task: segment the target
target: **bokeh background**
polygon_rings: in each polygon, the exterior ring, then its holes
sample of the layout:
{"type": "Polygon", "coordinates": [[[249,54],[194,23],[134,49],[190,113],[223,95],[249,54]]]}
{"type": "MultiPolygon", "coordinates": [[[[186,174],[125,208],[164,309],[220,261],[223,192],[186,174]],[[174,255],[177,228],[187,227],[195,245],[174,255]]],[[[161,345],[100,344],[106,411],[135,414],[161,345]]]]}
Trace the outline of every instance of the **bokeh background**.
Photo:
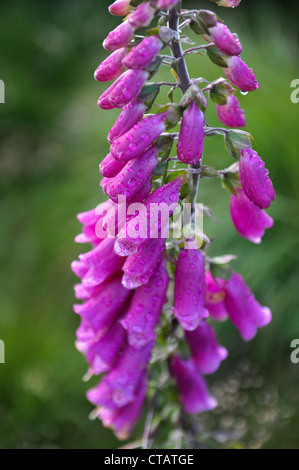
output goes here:
{"type": "MultiPolygon", "coordinates": [[[[79,320],[72,311],[74,277],[68,265],[81,251],[72,241],[80,229],[75,213],[92,208],[102,200],[99,184],[98,164],[108,151],[106,136],[118,113],[100,111],[95,104],[104,87],[93,79],[93,71],[107,54],[101,47],[102,40],[120,20],[107,14],[108,1],[84,0],[2,0],[0,6],[0,77],[6,84],[6,103],[0,105],[0,238],[0,337],[6,344],[6,364],[0,364],[0,448],[113,448],[120,445],[109,430],[102,429],[101,423],[87,419],[92,408],[85,398],[86,384],[81,381],[87,367],[84,360],[74,347],[74,336],[79,320]]],[[[218,327],[221,342],[230,350],[230,356],[217,374],[209,378],[210,388],[222,398],[223,406],[208,417],[203,417],[202,434],[206,436],[205,445],[213,447],[262,447],[299,448],[299,366],[290,362],[290,342],[299,336],[298,204],[299,200],[299,106],[290,102],[291,80],[299,78],[297,2],[246,0],[235,10],[219,8],[210,2],[184,1],[186,7],[212,7],[240,35],[244,48],[242,56],[254,70],[260,82],[260,90],[245,96],[237,95],[247,115],[247,130],[253,134],[255,148],[266,161],[278,195],[269,212],[275,219],[275,227],[266,234],[262,246],[255,246],[235,234],[228,213],[229,196],[216,181],[201,181],[200,201],[212,207],[221,225],[207,221],[205,229],[214,240],[211,254],[234,253],[239,256],[232,266],[242,273],[262,304],[270,306],[274,321],[249,344],[243,343],[234,327],[227,323],[218,327]]],[[[232,163],[220,137],[206,141],[205,163],[222,169],[232,163]]],[[[203,57],[193,56],[188,59],[191,75],[215,79],[223,72],[203,57]]],[[[215,112],[210,110],[210,121],[216,126],[215,112]]],[[[161,76],[170,79],[167,70],[161,76]]]]}

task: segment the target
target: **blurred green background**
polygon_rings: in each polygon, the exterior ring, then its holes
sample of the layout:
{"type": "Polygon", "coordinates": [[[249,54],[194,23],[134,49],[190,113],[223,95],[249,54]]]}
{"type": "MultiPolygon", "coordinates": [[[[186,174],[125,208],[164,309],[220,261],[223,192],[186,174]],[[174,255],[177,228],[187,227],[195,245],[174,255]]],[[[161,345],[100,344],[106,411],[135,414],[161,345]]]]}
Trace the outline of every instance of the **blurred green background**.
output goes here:
{"type": "MultiPolygon", "coordinates": [[[[98,164],[108,151],[106,135],[119,112],[99,110],[96,105],[97,98],[106,87],[93,80],[93,72],[107,53],[101,47],[102,40],[120,20],[107,14],[108,1],[85,0],[1,1],[0,38],[1,78],[6,84],[6,103],[0,105],[0,234],[1,238],[0,251],[0,338],[6,342],[6,363],[0,365],[0,448],[112,448],[120,445],[109,430],[104,430],[99,422],[87,419],[92,408],[84,396],[88,385],[81,381],[86,369],[85,361],[73,346],[78,319],[72,311],[74,276],[68,266],[81,250],[72,240],[81,229],[75,213],[92,208],[102,200],[99,184],[98,164]]],[[[261,303],[270,307],[273,313],[273,322],[248,344],[243,343],[234,327],[227,323],[218,327],[221,342],[230,350],[230,357],[215,376],[209,377],[209,384],[217,395],[226,393],[229,401],[206,423],[215,446],[222,447],[269,447],[284,448],[299,447],[299,366],[290,362],[290,342],[299,336],[299,306],[298,229],[299,175],[298,154],[299,106],[290,102],[291,80],[299,78],[298,59],[298,32],[296,2],[285,2],[244,0],[238,10],[222,9],[206,1],[184,1],[186,7],[212,7],[240,37],[244,47],[242,56],[254,70],[260,83],[260,90],[245,96],[237,94],[247,115],[247,129],[255,138],[254,147],[265,160],[276,188],[277,197],[269,212],[275,219],[275,227],[266,234],[262,246],[255,246],[235,234],[228,213],[229,196],[216,181],[201,181],[200,201],[212,207],[222,226],[206,221],[206,232],[215,239],[212,245],[212,254],[235,253],[239,258],[232,265],[241,272],[261,303]],[[236,435],[229,430],[240,430],[236,435]]],[[[206,142],[205,163],[222,169],[232,163],[221,139],[216,137],[206,142]]],[[[223,72],[202,56],[193,56],[188,58],[191,75],[215,79],[223,72]]],[[[210,123],[217,125],[215,111],[210,110],[210,123]]],[[[166,69],[159,76],[171,80],[166,69]]]]}

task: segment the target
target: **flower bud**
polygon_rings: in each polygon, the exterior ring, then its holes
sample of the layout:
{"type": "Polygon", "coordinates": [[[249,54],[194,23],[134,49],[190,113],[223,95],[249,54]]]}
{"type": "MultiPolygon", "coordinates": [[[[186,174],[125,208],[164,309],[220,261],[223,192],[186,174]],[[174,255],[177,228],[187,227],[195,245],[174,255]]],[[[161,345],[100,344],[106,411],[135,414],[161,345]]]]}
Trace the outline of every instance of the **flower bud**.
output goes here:
{"type": "Polygon", "coordinates": [[[173,6],[179,1],[177,0],[158,0],[157,7],[161,9],[167,10],[173,8],[173,6]]]}
{"type": "Polygon", "coordinates": [[[216,105],[217,114],[220,121],[226,126],[236,128],[245,127],[245,123],[246,124],[244,111],[241,108],[238,100],[235,95],[232,95],[227,98],[226,104],[222,105],[216,105]]]}
{"type": "Polygon", "coordinates": [[[142,154],[160,135],[165,129],[167,116],[165,111],[163,113],[155,115],[151,115],[141,120],[136,124],[125,134],[113,141],[111,148],[112,155],[119,161],[128,161],[142,154]]]}
{"type": "Polygon", "coordinates": [[[202,156],[203,151],[204,135],[205,116],[199,107],[196,101],[194,100],[183,113],[182,123],[177,146],[178,157],[181,162],[191,164],[195,164],[199,162],[202,156]]]}
{"type": "MultiPolygon", "coordinates": [[[[216,3],[220,6],[225,7],[229,7],[233,8],[239,6],[241,2],[241,0],[216,0],[216,3]]],[[[215,0],[211,0],[213,1],[215,0]]]]}
{"type": "Polygon", "coordinates": [[[106,60],[104,60],[96,70],[94,75],[96,80],[101,81],[108,81],[113,80],[119,77],[127,68],[123,65],[123,59],[126,57],[127,51],[125,48],[121,48],[112,53],[106,60]]]}
{"type": "Polygon", "coordinates": [[[155,13],[154,9],[150,7],[149,3],[148,2],[146,3],[142,3],[129,15],[128,20],[129,22],[135,29],[148,26],[151,22],[153,18],[155,13]]]}
{"type": "Polygon", "coordinates": [[[129,14],[130,10],[130,1],[132,0],[116,0],[114,3],[109,6],[109,12],[114,15],[117,16],[125,16],[129,14]]]}
{"type": "Polygon", "coordinates": [[[198,327],[193,331],[185,331],[186,338],[192,352],[192,360],[198,372],[204,374],[212,374],[218,369],[221,363],[228,355],[227,350],[218,343],[216,335],[211,325],[202,320],[198,327]]]}
{"type": "Polygon", "coordinates": [[[125,66],[131,69],[136,69],[145,68],[149,66],[159,52],[163,45],[162,41],[156,36],[148,36],[144,40],[131,50],[131,51],[125,58],[123,62],[125,66]]]}
{"type": "Polygon", "coordinates": [[[242,47],[238,38],[234,35],[231,32],[225,24],[218,22],[217,25],[210,28],[209,32],[215,45],[219,50],[221,52],[226,55],[233,56],[238,56],[242,51],[242,47]]]}
{"type": "Polygon", "coordinates": [[[171,361],[171,371],[175,379],[180,392],[180,399],[185,412],[189,414],[194,414],[213,409],[217,406],[217,401],[209,394],[206,383],[202,377],[197,371],[192,361],[184,361],[176,355],[174,355],[171,361]]]}
{"type": "Polygon", "coordinates": [[[271,179],[268,175],[268,171],[265,167],[265,164],[256,152],[250,148],[251,149],[240,150],[239,171],[241,185],[247,197],[256,205],[262,209],[267,209],[275,198],[275,193],[271,179]]]}
{"type": "Polygon", "coordinates": [[[245,238],[254,243],[259,244],[265,232],[265,229],[271,228],[273,225],[273,220],[270,216],[248,199],[248,198],[242,189],[236,188],[236,196],[232,195],[230,203],[230,212],[233,223],[237,231],[245,238]]]}
{"type": "Polygon", "coordinates": [[[121,136],[131,129],[138,121],[142,118],[145,111],[146,107],[144,103],[138,99],[135,99],[126,105],[112,128],[109,133],[108,138],[109,143],[111,143],[117,138],[121,136]]]}
{"type": "Polygon", "coordinates": [[[259,84],[252,70],[247,65],[240,57],[234,56],[227,61],[228,67],[223,69],[226,77],[234,85],[244,92],[253,91],[259,88],[259,84]]]}
{"type": "Polygon", "coordinates": [[[272,317],[271,312],[268,308],[260,305],[257,301],[249,288],[245,283],[241,275],[236,273],[233,276],[225,285],[225,305],[230,319],[239,330],[243,339],[248,342],[250,340],[256,335],[257,329],[266,325],[270,322],[272,317]]]}
{"type": "Polygon", "coordinates": [[[186,248],[180,252],[177,264],[175,282],[175,295],[173,312],[184,330],[192,331],[196,329],[201,321],[201,319],[207,317],[209,313],[204,309],[205,291],[205,262],[203,254],[196,248],[188,249],[186,248]]]}
{"type": "Polygon", "coordinates": [[[112,155],[110,152],[103,160],[100,164],[100,172],[103,176],[107,178],[111,178],[115,176],[122,170],[126,163],[117,161],[112,155]]]}
{"type": "Polygon", "coordinates": [[[128,21],[124,21],[119,25],[112,31],[107,36],[103,43],[103,47],[108,50],[113,51],[125,47],[130,42],[134,35],[134,28],[128,21]]]}

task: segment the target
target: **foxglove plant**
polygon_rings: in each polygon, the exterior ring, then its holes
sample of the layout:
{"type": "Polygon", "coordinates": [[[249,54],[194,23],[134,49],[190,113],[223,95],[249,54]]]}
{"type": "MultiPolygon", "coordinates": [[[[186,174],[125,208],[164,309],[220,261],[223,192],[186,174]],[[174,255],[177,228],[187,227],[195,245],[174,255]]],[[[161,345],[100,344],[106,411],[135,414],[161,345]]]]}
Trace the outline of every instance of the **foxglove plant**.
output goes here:
{"type": "MultiPolygon", "coordinates": [[[[245,126],[245,114],[238,101],[236,87],[243,92],[256,90],[259,86],[253,72],[240,57],[242,47],[237,35],[231,32],[215,13],[207,10],[184,10],[181,0],[116,0],[108,9],[114,15],[127,17],[105,39],[103,45],[111,53],[96,70],[95,77],[99,82],[114,81],[99,98],[98,106],[104,110],[123,108],[109,134],[110,151],[100,164],[101,186],[108,199],[96,208],[77,215],[84,227],[76,242],[92,244],[91,250],[72,263],[73,272],[82,280],[75,287],[75,295],[84,302],[74,305],[74,310],[82,318],[77,333],[76,347],[86,358],[89,368],[86,378],[102,374],[99,383],[88,391],[87,397],[96,407],[93,416],[97,417],[121,439],[127,438],[142,414],[147,396],[150,416],[166,413],[161,408],[166,399],[175,408],[177,395],[186,414],[195,414],[215,408],[218,402],[210,395],[204,376],[215,372],[229,352],[219,344],[212,323],[229,319],[245,341],[251,340],[259,329],[271,321],[271,311],[259,304],[240,274],[234,273],[228,263],[234,258],[230,255],[212,258],[207,255],[211,240],[196,225],[197,197],[201,178],[218,177],[231,196],[230,213],[235,228],[243,237],[254,243],[260,243],[266,229],[273,225],[273,220],[265,211],[275,197],[273,186],[261,157],[251,147],[250,133],[237,129],[245,126]],[[219,170],[203,164],[204,138],[222,134],[227,149],[236,162],[226,169],[219,170]],[[201,77],[190,78],[186,63],[188,55],[202,53],[223,70],[225,76],[210,82],[201,77]],[[179,236],[169,235],[169,227],[176,228],[175,215],[188,203],[191,217],[179,227],[179,236]],[[218,118],[226,127],[211,126],[207,123],[206,112],[209,98],[216,109],[218,118]],[[175,82],[151,81],[155,74],[164,66],[171,69],[175,82]],[[203,39],[202,43],[183,49],[187,36],[182,28],[189,28],[203,39]],[[161,87],[168,87],[168,103],[154,106],[161,87]],[[179,101],[175,101],[177,88],[182,92],[179,101]],[[178,395],[172,392],[175,383],[178,395]]],[[[148,418],[143,447],[149,446],[152,437],[151,422],[148,418]]],[[[241,0],[214,0],[221,7],[237,7],[241,0]]],[[[169,419],[178,427],[187,422],[180,413],[169,419]]]]}

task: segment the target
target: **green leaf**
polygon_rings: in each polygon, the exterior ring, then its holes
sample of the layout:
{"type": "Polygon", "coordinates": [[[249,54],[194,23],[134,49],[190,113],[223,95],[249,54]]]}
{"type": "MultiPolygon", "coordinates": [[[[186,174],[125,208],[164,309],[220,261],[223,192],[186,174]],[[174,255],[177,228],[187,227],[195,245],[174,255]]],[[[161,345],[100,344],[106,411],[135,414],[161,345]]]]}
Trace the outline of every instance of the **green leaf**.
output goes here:
{"type": "Polygon", "coordinates": [[[251,147],[251,143],[250,138],[253,137],[249,134],[239,130],[230,130],[228,133],[228,137],[227,137],[235,148],[242,149],[246,149],[251,147]]]}
{"type": "Polygon", "coordinates": [[[210,271],[214,280],[216,281],[218,277],[219,278],[228,281],[233,275],[233,271],[232,267],[228,264],[220,264],[210,263],[210,271]]]}
{"type": "Polygon", "coordinates": [[[146,104],[149,109],[151,106],[154,102],[158,94],[160,89],[158,85],[154,84],[149,84],[151,85],[146,85],[142,88],[141,92],[138,97],[138,98],[146,104]]]}
{"type": "Polygon", "coordinates": [[[188,183],[187,179],[187,175],[185,171],[183,170],[178,170],[176,171],[170,172],[166,179],[166,183],[168,183],[175,180],[178,177],[183,177],[184,181],[183,184],[188,183]]]}
{"type": "Polygon", "coordinates": [[[227,149],[233,158],[237,160],[239,159],[239,154],[229,137],[229,133],[227,133],[224,135],[224,139],[225,145],[227,149]]]}
{"type": "Polygon", "coordinates": [[[231,180],[225,177],[223,177],[222,180],[222,184],[223,188],[227,190],[229,193],[233,195],[237,195],[235,188],[231,180]]]}
{"type": "Polygon", "coordinates": [[[224,57],[216,47],[217,46],[212,46],[207,48],[207,55],[212,62],[217,65],[224,68],[228,67],[227,63],[224,57]]]}

